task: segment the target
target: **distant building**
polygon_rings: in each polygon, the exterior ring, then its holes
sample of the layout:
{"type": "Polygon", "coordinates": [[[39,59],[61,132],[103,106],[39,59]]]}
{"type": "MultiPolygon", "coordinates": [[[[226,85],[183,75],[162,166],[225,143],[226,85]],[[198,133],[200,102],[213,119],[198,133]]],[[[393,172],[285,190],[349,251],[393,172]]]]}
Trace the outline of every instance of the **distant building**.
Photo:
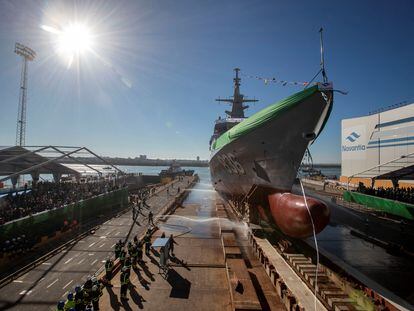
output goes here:
{"type": "Polygon", "coordinates": [[[341,181],[356,184],[362,182],[367,185],[372,185],[375,181],[375,186],[383,186],[388,187],[393,185],[392,180],[400,182],[401,186],[413,183],[414,169],[414,103],[393,109],[381,111],[371,115],[342,120],[342,143],[341,141],[342,168],[341,181]]]}
{"type": "Polygon", "coordinates": [[[197,161],[200,161],[200,157],[198,155],[196,158],[197,161]]]}
{"type": "Polygon", "coordinates": [[[141,160],[146,160],[147,159],[147,155],[140,155],[139,158],[141,160]]]}

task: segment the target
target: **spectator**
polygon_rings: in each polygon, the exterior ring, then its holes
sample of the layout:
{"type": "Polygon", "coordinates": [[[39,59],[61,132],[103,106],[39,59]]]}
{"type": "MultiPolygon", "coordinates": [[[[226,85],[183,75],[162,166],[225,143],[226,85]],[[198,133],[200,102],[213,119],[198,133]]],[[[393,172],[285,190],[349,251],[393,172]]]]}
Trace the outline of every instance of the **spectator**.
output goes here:
{"type": "Polygon", "coordinates": [[[1,244],[0,249],[0,258],[4,256],[6,256],[12,259],[20,255],[29,251],[33,248],[34,243],[27,238],[25,234],[18,236],[9,240],[7,240],[1,244]]]}
{"type": "Polygon", "coordinates": [[[363,183],[359,183],[359,185],[356,191],[365,194],[384,198],[394,200],[411,204],[414,204],[414,187],[408,187],[394,188],[390,187],[386,188],[382,187],[375,188],[371,187],[366,187],[363,183]]]}
{"type": "Polygon", "coordinates": [[[39,182],[34,188],[30,189],[25,188],[25,191],[20,193],[10,193],[6,196],[0,199],[0,225],[10,221],[35,214],[44,211],[62,207],[69,204],[118,189],[119,187],[111,182],[104,181],[102,182],[75,183],[69,182],[65,183],[39,182]]]}

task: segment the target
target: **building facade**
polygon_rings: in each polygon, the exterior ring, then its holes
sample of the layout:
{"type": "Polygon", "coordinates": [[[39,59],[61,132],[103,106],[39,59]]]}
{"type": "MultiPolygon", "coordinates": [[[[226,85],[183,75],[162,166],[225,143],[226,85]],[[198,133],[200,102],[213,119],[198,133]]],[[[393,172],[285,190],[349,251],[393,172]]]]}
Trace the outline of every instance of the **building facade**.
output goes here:
{"type": "MultiPolygon", "coordinates": [[[[404,106],[379,112],[371,115],[342,120],[341,129],[341,154],[342,166],[341,181],[356,184],[361,180],[366,184],[370,184],[372,180],[380,176],[393,170],[393,168],[398,169],[406,156],[414,153],[414,103],[404,106]]],[[[377,180],[375,186],[391,186],[392,182],[377,180]]],[[[403,181],[410,184],[414,181],[403,181]]],[[[407,166],[409,160],[407,157],[407,166]]]]}

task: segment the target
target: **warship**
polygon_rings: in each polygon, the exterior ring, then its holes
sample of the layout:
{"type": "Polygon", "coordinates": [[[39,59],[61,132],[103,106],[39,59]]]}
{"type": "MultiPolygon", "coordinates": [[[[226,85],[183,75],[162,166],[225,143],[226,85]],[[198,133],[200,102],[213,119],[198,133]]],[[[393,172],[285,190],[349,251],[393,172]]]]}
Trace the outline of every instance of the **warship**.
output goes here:
{"type": "Polygon", "coordinates": [[[255,219],[261,219],[272,225],[276,225],[285,234],[294,238],[303,238],[319,232],[329,223],[330,211],[324,203],[314,199],[290,193],[306,150],[312,144],[322,131],[329,117],[333,103],[333,92],[332,83],[328,82],[323,68],[324,82],[315,83],[277,103],[273,104],[247,118],[243,112],[249,107],[243,103],[258,101],[254,99],[247,99],[240,92],[240,69],[235,67],[234,90],[233,97],[225,99],[220,98],[215,100],[231,104],[232,110],[226,112],[226,118],[219,117],[215,122],[214,131],[210,141],[211,158],[209,163],[212,182],[215,189],[223,198],[233,203],[243,214],[247,214],[251,222],[255,219]]]}

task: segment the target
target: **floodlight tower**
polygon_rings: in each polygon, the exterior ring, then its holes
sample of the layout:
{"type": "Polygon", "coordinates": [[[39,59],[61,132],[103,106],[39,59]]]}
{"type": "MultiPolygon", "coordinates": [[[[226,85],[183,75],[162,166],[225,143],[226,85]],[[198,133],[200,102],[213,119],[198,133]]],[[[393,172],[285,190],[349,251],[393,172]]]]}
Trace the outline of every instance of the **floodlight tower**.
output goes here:
{"type": "Polygon", "coordinates": [[[16,146],[25,146],[26,119],[26,112],[27,90],[27,61],[33,61],[36,55],[35,51],[26,46],[16,42],[15,47],[15,53],[21,56],[23,61],[21,76],[20,89],[19,96],[18,113],[16,135],[16,146]]]}

